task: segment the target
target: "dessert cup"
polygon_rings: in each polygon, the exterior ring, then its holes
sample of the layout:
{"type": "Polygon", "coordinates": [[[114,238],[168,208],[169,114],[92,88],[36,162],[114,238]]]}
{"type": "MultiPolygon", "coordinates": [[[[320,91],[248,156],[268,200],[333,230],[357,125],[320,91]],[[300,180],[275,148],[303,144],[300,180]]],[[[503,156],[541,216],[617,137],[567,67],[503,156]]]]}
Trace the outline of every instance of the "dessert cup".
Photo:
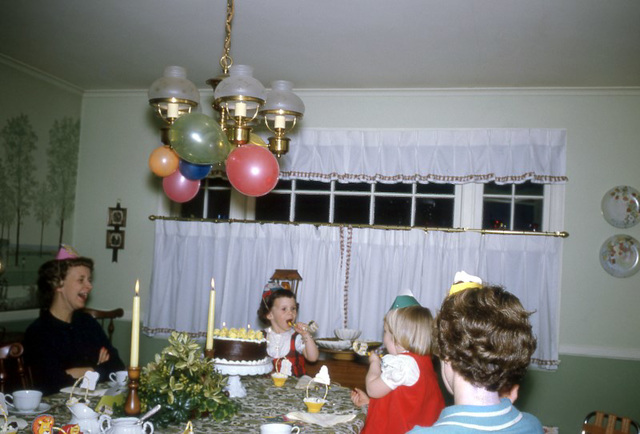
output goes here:
{"type": "Polygon", "coordinates": [[[325,399],[321,398],[306,398],[305,397],[304,402],[307,407],[309,413],[318,413],[321,409],[326,401],[325,399]]]}
{"type": "Polygon", "coordinates": [[[287,376],[278,372],[276,372],[271,375],[273,382],[276,387],[283,387],[287,379],[287,376]]]}

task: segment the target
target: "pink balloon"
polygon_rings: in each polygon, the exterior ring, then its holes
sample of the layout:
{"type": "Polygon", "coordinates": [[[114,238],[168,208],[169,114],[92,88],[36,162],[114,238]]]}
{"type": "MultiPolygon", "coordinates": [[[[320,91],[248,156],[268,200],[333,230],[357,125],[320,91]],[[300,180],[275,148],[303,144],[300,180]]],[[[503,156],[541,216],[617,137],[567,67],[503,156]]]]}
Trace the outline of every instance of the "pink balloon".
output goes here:
{"type": "Polygon", "coordinates": [[[173,201],[181,203],[186,202],[194,198],[198,192],[200,187],[200,180],[190,180],[185,177],[177,170],[172,174],[164,178],[163,179],[163,188],[167,196],[173,201]]]}
{"type": "Polygon", "coordinates": [[[248,196],[262,196],[270,192],[277,184],[279,173],[279,165],[274,155],[266,148],[252,144],[248,144],[237,147],[229,153],[226,163],[226,170],[227,176],[231,184],[241,193],[248,196]]]}

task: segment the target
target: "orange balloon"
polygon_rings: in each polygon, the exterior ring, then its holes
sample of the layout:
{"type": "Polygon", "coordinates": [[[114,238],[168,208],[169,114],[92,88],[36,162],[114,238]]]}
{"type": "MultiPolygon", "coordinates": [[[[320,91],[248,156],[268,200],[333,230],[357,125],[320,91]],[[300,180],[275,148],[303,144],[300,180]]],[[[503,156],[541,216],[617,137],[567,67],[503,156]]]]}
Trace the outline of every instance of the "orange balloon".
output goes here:
{"type": "Polygon", "coordinates": [[[161,146],[152,151],[148,163],[152,172],[158,176],[162,177],[166,177],[174,173],[178,169],[179,163],[179,158],[175,152],[168,146],[161,146]]]}

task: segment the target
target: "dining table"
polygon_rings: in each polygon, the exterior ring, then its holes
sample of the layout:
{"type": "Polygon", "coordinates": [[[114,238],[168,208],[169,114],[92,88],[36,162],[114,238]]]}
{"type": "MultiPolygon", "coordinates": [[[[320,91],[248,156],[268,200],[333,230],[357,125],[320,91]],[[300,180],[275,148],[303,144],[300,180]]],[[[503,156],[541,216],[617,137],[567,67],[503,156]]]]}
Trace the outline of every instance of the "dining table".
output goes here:
{"type": "MultiPolygon", "coordinates": [[[[276,387],[269,375],[245,376],[240,379],[246,390],[246,396],[239,398],[233,398],[239,405],[238,413],[229,419],[216,421],[212,418],[200,418],[191,420],[194,433],[259,433],[261,425],[269,423],[286,423],[299,427],[301,433],[359,433],[363,428],[366,416],[361,410],[353,404],[350,398],[351,389],[333,383],[329,386],[325,404],[317,415],[330,419],[334,416],[349,416],[349,421],[329,426],[323,426],[313,423],[290,419],[286,416],[292,414],[303,415],[308,414],[303,400],[307,393],[306,387],[297,386],[298,378],[289,378],[283,387],[276,387]]],[[[57,393],[43,398],[43,402],[51,407],[46,413],[55,417],[55,426],[62,426],[69,423],[72,415],[65,404],[70,397],[70,393],[57,393]]],[[[163,433],[182,434],[187,426],[186,422],[163,427],[154,425],[154,433],[163,433]]],[[[96,407],[100,399],[100,396],[87,396],[89,406],[96,407]]],[[[21,416],[29,423],[29,427],[22,432],[31,432],[30,425],[37,416],[21,416]]]]}

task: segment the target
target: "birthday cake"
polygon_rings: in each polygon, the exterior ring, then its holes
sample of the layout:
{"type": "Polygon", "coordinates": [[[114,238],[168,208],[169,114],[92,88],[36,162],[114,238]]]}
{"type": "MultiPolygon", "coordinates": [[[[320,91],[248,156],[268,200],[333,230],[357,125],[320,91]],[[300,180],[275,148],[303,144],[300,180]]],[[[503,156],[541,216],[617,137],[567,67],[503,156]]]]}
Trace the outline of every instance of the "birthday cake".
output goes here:
{"type": "Polygon", "coordinates": [[[221,329],[215,329],[213,334],[214,338],[214,363],[249,365],[259,365],[270,361],[267,354],[267,342],[263,333],[259,331],[241,328],[221,329]]]}

